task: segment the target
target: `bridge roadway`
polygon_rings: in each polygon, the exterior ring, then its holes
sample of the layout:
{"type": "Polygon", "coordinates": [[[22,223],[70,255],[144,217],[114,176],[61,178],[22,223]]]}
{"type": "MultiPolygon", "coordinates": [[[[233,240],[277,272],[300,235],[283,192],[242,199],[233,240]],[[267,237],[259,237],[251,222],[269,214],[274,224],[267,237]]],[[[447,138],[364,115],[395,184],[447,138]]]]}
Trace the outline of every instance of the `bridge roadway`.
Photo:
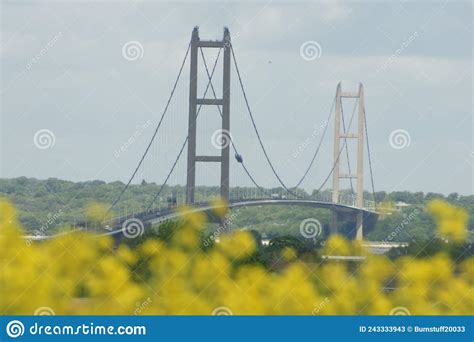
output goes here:
{"type": "MultiPolygon", "coordinates": [[[[331,202],[306,199],[267,199],[246,199],[232,200],[226,205],[229,209],[245,207],[269,205],[293,205],[327,209],[335,211],[344,214],[355,214],[363,210],[364,217],[378,215],[373,207],[362,208],[358,208],[352,205],[346,204],[339,204],[331,202]]],[[[175,219],[183,214],[174,208],[165,208],[131,214],[114,219],[113,223],[105,235],[110,235],[121,234],[125,228],[124,223],[130,219],[138,219],[144,224],[156,224],[175,219]]],[[[188,213],[201,212],[211,215],[212,211],[218,208],[222,208],[225,206],[216,207],[216,205],[205,202],[200,204],[196,204],[187,211],[188,213]]]]}

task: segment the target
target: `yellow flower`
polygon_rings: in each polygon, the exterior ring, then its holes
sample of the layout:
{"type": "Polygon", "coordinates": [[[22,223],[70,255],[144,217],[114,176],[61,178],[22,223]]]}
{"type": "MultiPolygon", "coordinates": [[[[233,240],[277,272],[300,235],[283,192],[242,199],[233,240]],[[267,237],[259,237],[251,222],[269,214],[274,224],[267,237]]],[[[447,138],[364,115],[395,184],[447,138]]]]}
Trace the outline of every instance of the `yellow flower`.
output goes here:
{"type": "Polygon", "coordinates": [[[297,258],[297,254],[295,250],[294,249],[289,247],[285,247],[283,251],[282,252],[282,256],[285,260],[289,261],[293,260],[297,258]]]}
{"type": "Polygon", "coordinates": [[[326,255],[341,256],[347,256],[351,255],[351,246],[349,242],[343,237],[340,235],[332,235],[326,242],[323,249],[322,254],[326,255]]]}
{"type": "MultiPolygon", "coordinates": [[[[49,307],[57,314],[152,314],[209,315],[215,312],[234,314],[260,315],[301,314],[305,315],[344,314],[386,315],[395,307],[403,307],[412,314],[451,314],[472,315],[474,304],[474,258],[470,257],[459,263],[440,253],[430,258],[408,256],[391,261],[385,256],[372,255],[357,242],[350,242],[341,236],[331,236],[321,252],[327,255],[366,255],[363,262],[357,263],[340,261],[309,264],[296,258],[296,252],[290,248],[283,249],[282,256],[292,263],[280,263],[277,271],[272,271],[256,263],[233,262],[252,256],[256,247],[254,237],[249,232],[241,231],[220,236],[220,241],[204,252],[200,247],[200,230],[205,222],[205,215],[181,207],[187,214],[169,242],[149,239],[134,248],[121,245],[114,249],[112,238],[77,231],[51,240],[27,244],[13,207],[7,200],[0,200],[0,289],[0,313],[5,314],[33,314],[39,307],[49,307]]],[[[430,207],[439,225],[441,235],[460,242],[460,227],[465,227],[466,216],[464,211],[442,202],[431,202],[430,207]]]]}
{"type": "Polygon", "coordinates": [[[224,199],[220,197],[216,197],[216,198],[211,199],[210,204],[213,209],[212,210],[214,214],[221,218],[224,218],[228,211],[228,207],[227,203],[224,199]]]}
{"type": "Polygon", "coordinates": [[[85,209],[85,215],[88,221],[94,224],[101,224],[105,221],[111,220],[113,215],[112,216],[112,212],[109,211],[109,206],[102,203],[97,202],[93,202],[89,204],[88,204],[85,209]]]}
{"type": "Polygon", "coordinates": [[[135,264],[137,261],[137,257],[133,251],[128,247],[124,245],[120,245],[116,251],[116,255],[122,260],[128,264],[131,265],[135,264]]]}
{"type": "Polygon", "coordinates": [[[466,210],[455,206],[442,200],[433,200],[428,204],[428,208],[434,216],[438,226],[438,233],[440,237],[460,243],[460,242],[464,242],[467,236],[467,229],[468,215],[466,210]]]}
{"type": "Polygon", "coordinates": [[[256,245],[254,237],[249,232],[243,231],[238,231],[231,234],[221,236],[220,241],[217,245],[219,249],[223,252],[233,260],[237,260],[245,258],[251,255],[255,251],[256,245]]]}
{"type": "Polygon", "coordinates": [[[188,225],[177,229],[173,236],[172,240],[174,245],[178,247],[190,250],[194,250],[199,248],[200,238],[199,231],[192,227],[188,225]]]}
{"type": "Polygon", "coordinates": [[[197,211],[190,207],[186,206],[182,206],[177,209],[183,221],[184,226],[187,226],[198,231],[200,231],[200,230],[206,221],[206,216],[204,213],[197,211]]]}
{"type": "Polygon", "coordinates": [[[3,198],[0,198],[0,227],[11,227],[18,224],[17,218],[17,214],[15,209],[11,203],[7,200],[3,198]]]}

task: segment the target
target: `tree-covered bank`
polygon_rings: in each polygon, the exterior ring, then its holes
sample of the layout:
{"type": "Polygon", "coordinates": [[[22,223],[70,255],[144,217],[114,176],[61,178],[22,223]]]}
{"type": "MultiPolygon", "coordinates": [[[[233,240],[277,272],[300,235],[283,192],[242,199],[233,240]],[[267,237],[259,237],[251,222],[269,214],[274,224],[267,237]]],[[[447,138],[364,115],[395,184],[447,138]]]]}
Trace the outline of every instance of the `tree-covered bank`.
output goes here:
{"type": "MultiPolygon", "coordinates": [[[[125,185],[121,182],[106,183],[102,181],[74,182],[55,179],[40,180],[32,178],[21,177],[12,179],[0,179],[0,196],[6,197],[18,208],[20,221],[29,233],[46,226],[49,232],[54,232],[62,226],[84,219],[87,206],[94,202],[109,204],[116,198],[125,185]]],[[[445,196],[441,194],[402,191],[388,193],[376,192],[375,198],[382,213],[373,231],[368,233],[367,239],[382,241],[426,241],[435,235],[433,218],[427,213],[425,206],[429,201],[438,198],[467,209],[469,213],[469,240],[473,237],[474,196],[461,196],[455,193],[445,196]]],[[[265,237],[272,238],[277,236],[290,235],[300,237],[300,223],[307,218],[315,218],[320,221],[325,232],[328,230],[331,216],[329,210],[290,206],[267,206],[265,207],[250,207],[232,211],[232,227],[256,230],[265,237]]],[[[131,186],[125,194],[123,199],[114,210],[118,213],[142,210],[145,205],[150,202],[159,189],[160,185],[145,182],[131,186]]],[[[184,194],[184,186],[166,186],[160,199],[162,203],[166,202],[166,198],[172,194],[184,194]]],[[[198,195],[202,197],[211,197],[218,194],[218,187],[198,187],[198,195]]],[[[233,192],[243,193],[254,191],[249,188],[232,188],[233,192]]],[[[282,193],[281,188],[268,189],[268,193],[282,193]]],[[[366,198],[371,198],[372,194],[366,194],[366,198]]],[[[213,230],[215,226],[210,225],[208,229],[213,230]]]]}

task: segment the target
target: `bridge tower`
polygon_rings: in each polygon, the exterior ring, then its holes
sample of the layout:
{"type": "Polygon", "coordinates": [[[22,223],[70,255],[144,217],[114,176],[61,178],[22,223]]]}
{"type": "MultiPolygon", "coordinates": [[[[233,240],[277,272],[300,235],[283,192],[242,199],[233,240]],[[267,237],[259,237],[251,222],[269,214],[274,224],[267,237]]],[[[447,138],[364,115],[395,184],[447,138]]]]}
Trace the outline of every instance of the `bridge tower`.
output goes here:
{"type": "Polygon", "coordinates": [[[228,28],[224,28],[224,32],[223,39],[218,41],[210,40],[200,40],[198,27],[194,27],[192,34],[190,52],[189,116],[188,129],[187,181],[186,190],[186,204],[193,204],[195,201],[195,190],[196,164],[200,162],[216,162],[221,164],[220,194],[222,198],[228,201],[229,195],[230,144],[225,142],[230,140],[230,73],[231,59],[230,34],[228,28]],[[223,86],[221,99],[206,99],[197,97],[198,65],[198,50],[201,48],[223,48],[223,86]],[[196,155],[197,110],[199,105],[206,105],[221,106],[222,110],[222,146],[220,155],[206,156],[200,156],[196,155]]]}
{"type": "MultiPolygon", "coordinates": [[[[335,113],[334,154],[333,187],[332,203],[340,203],[340,193],[339,191],[341,179],[356,179],[356,188],[355,207],[362,209],[364,205],[363,171],[364,153],[365,116],[364,91],[362,83],[360,83],[358,92],[344,92],[341,88],[341,83],[338,83],[336,92],[335,113]],[[351,133],[347,131],[341,134],[341,120],[342,98],[351,98],[358,99],[358,122],[357,133],[351,133]],[[347,145],[347,139],[357,139],[357,165],[355,174],[344,174],[340,172],[341,142],[342,138],[347,145]]],[[[356,215],[356,240],[362,240],[363,236],[363,212],[361,209],[356,215]]],[[[337,210],[333,210],[332,216],[331,233],[337,233],[338,214],[337,210]]]]}

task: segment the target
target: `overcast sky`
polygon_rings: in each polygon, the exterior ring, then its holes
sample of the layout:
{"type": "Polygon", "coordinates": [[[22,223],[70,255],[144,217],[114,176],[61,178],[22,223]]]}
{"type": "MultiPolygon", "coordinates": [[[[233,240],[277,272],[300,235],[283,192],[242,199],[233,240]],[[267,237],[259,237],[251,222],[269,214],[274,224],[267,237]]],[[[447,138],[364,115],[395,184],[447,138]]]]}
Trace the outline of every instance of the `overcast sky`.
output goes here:
{"type": "MultiPolygon", "coordinates": [[[[472,194],[473,155],[472,142],[472,6],[470,1],[414,1],[410,2],[380,1],[283,2],[279,1],[192,2],[86,1],[17,1],[2,1],[1,78],[1,177],[29,176],[43,179],[53,177],[77,181],[98,179],[126,181],[144,150],[160,117],[188,45],[192,28],[199,25],[201,39],[221,39],[224,25],[229,27],[246,91],[265,145],[278,171],[288,186],[294,185],[302,175],[318,143],[340,80],[344,91],[357,91],[359,82],[363,83],[376,190],[404,190],[472,194]],[[307,45],[315,47],[316,56],[304,54],[307,45]],[[139,55],[133,55],[135,46],[139,55]]],[[[162,182],[186,136],[189,69],[186,67],[150,155],[136,180],[162,182]]],[[[243,102],[235,72],[232,67],[231,110],[231,133],[249,168],[258,182],[265,186],[278,185],[263,157],[243,102]]],[[[319,187],[332,166],[333,116],[319,156],[303,187],[310,189],[319,187]]],[[[218,154],[211,142],[212,133],[221,125],[216,108],[207,108],[200,114],[198,152],[204,154],[218,154]]],[[[197,184],[218,184],[219,171],[215,164],[199,168],[197,184]]],[[[234,160],[231,171],[231,185],[250,185],[234,160]]],[[[170,182],[184,184],[185,154],[170,182]]],[[[354,104],[347,100],[342,105],[348,123],[354,104]]],[[[355,144],[349,144],[350,165],[355,169],[355,144]]],[[[205,51],[208,64],[212,64],[217,51],[205,51]]],[[[215,84],[218,94],[222,72],[217,68],[215,84]]],[[[201,63],[200,93],[206,81],[201,63]]],[[[365,186],[369,189],[369,176],[366,158],[365,186]]]]}

